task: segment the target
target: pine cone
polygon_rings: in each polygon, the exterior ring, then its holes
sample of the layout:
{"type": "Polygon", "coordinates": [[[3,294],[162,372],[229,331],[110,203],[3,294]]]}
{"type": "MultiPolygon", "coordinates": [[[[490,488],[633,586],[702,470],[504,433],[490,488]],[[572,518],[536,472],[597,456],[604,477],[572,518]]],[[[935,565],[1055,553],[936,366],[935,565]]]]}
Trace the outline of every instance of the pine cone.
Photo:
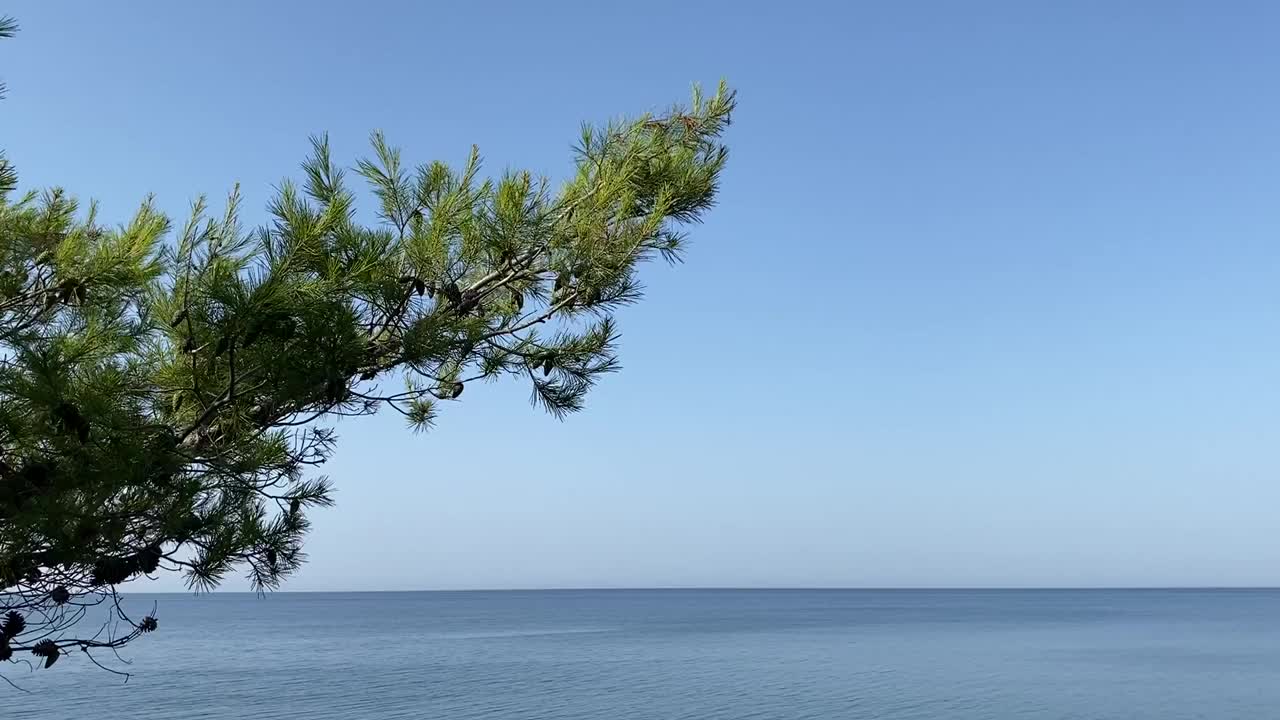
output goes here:
{"type": "Polygon", "coordinates": [[[125,582],[133,572],[134,568],[132,563],[122,558],[103,558],[96,562],[92,571],[91,581],[95,585],[115,585],[125,582]]]}
{"type": "Polygon", "coordinates": [[[6,640],[13,638],[23,632],[26,626],[25,618],[16,611],[10,611],[5,615],[3,623],[0,623],[0,635],[6,640]]]}
{"type": "Polygon", "coordinates": [[[42,657],[46,659],[44,667],[49,668],[57,661],[61,654],[60,650],[52,640],[46,639],[37,643],[32,650],[32,654],[38,657],[42,657]]]}
{"type": "Polygon", "coordinates": [[[137,554],[136,558],[136,562],[138,569],[147,574],[153,573],[157,569],[162,556],[162,549],[159,544],[154,544],[149,546],[137,554]]]}

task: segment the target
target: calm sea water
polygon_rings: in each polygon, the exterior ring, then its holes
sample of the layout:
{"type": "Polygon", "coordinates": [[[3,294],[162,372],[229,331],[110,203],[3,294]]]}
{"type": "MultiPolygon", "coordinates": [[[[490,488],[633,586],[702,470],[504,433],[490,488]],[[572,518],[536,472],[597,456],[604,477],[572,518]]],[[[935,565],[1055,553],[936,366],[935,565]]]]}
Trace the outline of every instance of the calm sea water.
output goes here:
{"type": "Polygon", "coordinates": [[[592,591],[249,595],[145,596],[159,605],[160,631],[129,649],[134,677],[126,684],[72,655],[49,671],[6,668],[5,675],[32,692],[24,695],[0,686],[0,716],[139,718],[497,718],[555,720],[941,719],[950,720],[1062,719],[1171,720],[1280,717],[1280,591],[592,591]]]}

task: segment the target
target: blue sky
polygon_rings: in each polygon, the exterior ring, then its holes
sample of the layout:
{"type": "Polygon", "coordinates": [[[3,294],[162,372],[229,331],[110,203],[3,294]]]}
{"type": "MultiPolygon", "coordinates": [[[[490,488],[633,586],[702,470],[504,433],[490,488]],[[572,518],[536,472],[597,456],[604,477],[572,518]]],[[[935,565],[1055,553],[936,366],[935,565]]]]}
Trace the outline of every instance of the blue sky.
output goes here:
{"type": "Polygon", "coordinates": [[[527,406],[527,387],[503,384],[469,391],[430,435],[411,436],[396,415],[340,424],[341,450],[327,468],[338,484],[338,507],[318,515],[309,564],[288,590],[622,586],[891,586],[1260,585],[1280,582],[1276,508],[1280,505],[1280,132],[1278,6],[1270,3],[815,3],[604,3],[66,2],[9,2],[23,32],[0,47],[0,73],[11,89],[0,109],[0,141],[30,187],[56,183],[100,200],[106,217],[123,220],[148,192],[176,216],[197,193],[219,196],[239,181],[256,222],[275,183],[296,173],[310,133],[327,131],[342,158],[363,152],[368,131],[380,127],[415,161],[460,161],[477,142],[492,173],[516,166],[563,179],[580,122],[655,109],[686,97],[689,84],[728,78],[742,93],[720,205],[696,232],[686,265],[648,269],[649,299],[622,314],[624,371],[597,390],[587,411],[561,423],[527,406]]]}

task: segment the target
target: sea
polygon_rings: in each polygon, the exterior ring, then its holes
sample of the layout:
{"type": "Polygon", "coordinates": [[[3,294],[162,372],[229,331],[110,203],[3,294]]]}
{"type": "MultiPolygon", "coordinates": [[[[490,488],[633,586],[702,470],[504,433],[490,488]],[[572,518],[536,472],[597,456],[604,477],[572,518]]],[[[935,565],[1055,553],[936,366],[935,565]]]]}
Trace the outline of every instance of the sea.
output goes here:
{"type": "Polygon", "coordinates": [[[395,718],[549,720],[1013,720],[1213,720],[1280,718],[1280,590],[566,590],[546,591],[297,594],[136,595],[130,607],[156,611],[160,628],[115,657],[98,655],[105,666],[130,672],[127,682],[73,653],[48,670],[9,665],[0,670],[17,688],[0,683],[0,718],[278,719],[395,718]]]}

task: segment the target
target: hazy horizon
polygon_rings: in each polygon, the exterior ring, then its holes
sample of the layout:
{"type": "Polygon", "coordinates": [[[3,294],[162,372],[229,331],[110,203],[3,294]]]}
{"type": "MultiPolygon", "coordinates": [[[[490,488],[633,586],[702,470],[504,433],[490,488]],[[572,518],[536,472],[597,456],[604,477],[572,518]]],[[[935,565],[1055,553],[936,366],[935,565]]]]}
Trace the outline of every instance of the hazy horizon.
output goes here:
{"type": "Polygon", "coordinates": [[[301,594],[413,593],[592,592],[696,592],[700,591],[751,592],[757,591],[802,592],[1009,592],[1142,591],[1280,591],[1280,586],[1153,586],[1003,586],[999,587],[957,586],[934,587],[924,586],[873,587],[831,586],[822,587],[772,586],[737,587],[727,586],[665,586],[643,587],[605,586],[593,587],[510,587],[464,588],[372,589],[328,589],[294,590],[287,587],[280,590],[263,592],[217,589],[209,593],[204,592],[121,588],[122,595],[160,595],[197,597],[220,594],[248,595],[301,594]]]}

